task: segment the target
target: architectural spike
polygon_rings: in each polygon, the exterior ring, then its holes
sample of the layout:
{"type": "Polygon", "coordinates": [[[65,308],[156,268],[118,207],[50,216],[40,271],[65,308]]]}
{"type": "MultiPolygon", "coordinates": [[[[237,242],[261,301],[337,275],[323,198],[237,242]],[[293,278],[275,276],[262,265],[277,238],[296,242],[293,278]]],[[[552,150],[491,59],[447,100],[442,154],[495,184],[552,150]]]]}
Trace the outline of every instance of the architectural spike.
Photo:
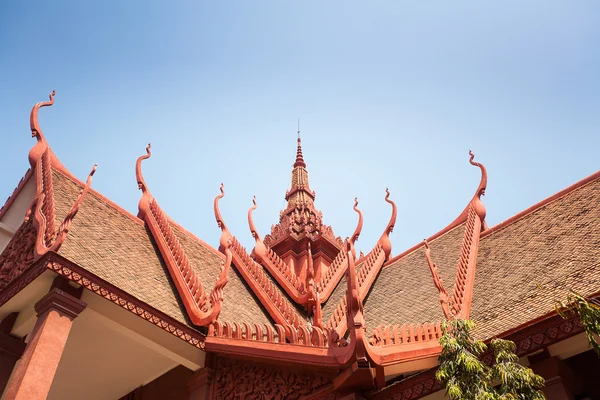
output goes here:
{"type": "Polygon", "coordinates": [[[135,170],[138,189],[142,191],[142,196],[139,201],[138,206],[138,217],[143,220],[145,215],[149,209],[153,198],[149,192],[147,186],[143,177],[141,165],[143,160],[147,159],[151,157],[151,145],[149,142],[146,148],[146,154],[139,157],[136,162],[136,168],[135,170]]]}
{"type": "Polygon", "coordinates": [[[470,154],[469,162],[473,165],[479,167],[481,171],[481,178],[480,183],[474,196],[472,202],[473,207],[480,219],[482,224],[482,230],[487,229],[487,225],[485,221],[486,213],[485,207],[481,201],[481,196],[484,196],[486,191],[488,178],[487,175],[487,171],[484,165],[478,162],[475,162],[474,159],[475,155],[469,150],[469,156],[470,154]]]}
{"type": "Polygon", "coordinates": [[[229,247],[228,242],[232,240],[232,236],[222,218],[219,208],[219,200],[224,197],[224,185],[225,184],[221,183],[220,188],[220,194],[215,197],[214,202],[214,212],[217,224],[222,232],[221,236],[220,241],[219,251],[223,252],[229,247]]]}
{"type": "MultiPolygon", "coordinates": [[[[355,203],[353,207],[353,208],[358,214],[358,221],[357,226],[355,230],[350,239],[352,243],[352,247],[354,250],[354,245],[355,243],[358,239],[362,230],[363,222],[363,215],[361,211],[357,208],[358,204],[358,200],[355,196],[355,203]]],[[[356,254],[353,254],[353,257],[356,258],[356,254]]]]}
{"type": "Polygon", "coordinates": [[[386,188],[386,192],[385,201],[392,205],[392,214],[390,218],[389,222],[385,230],[380,239],[381,244],[385,253],[385,260],[388,260],[391,254],[392,245],[389,236],[391,232],[392,232],[396,222],[397,212],[397,208],[395,202],[389,199],[390,193],[388,188],[386,188]]]}
{"type": "Polygon", "coordinates": [[[256,196],[254,196],[252,202],[253,200],[253,206],[249,209],[248,214],[248,221],[250,230],[253,237],[254,238],[258,241],[259,239],[259,235],[255,226],[252,215],[253,211],[257,208],[256,196]]]}
{"type": "Polygon", "coordinates": [[[30,150],[28,158],[32,169],[36,167],[37,163],[41,158],[44,152],[48,149],[48,145],[39,125],[38,116],[38,112],[41,107],[52,106],[54,103],[54,97],[56,93],[54,90],[49,95],[49,101],[36,103],[33,107],[30,114],[30,125],[32,136],[36,138],[37,142],[31,150],[30,150]]]}
{"type": "Polygon", "coordinates": [[[306,168],[306,165],[303,158],[302,149],[301,144],[300,131],[298,131],[297,148],[296,160],[293,166],[296,167],[301,167],[306,168]]]}
{"type": "Polygon", "coordinates": [[[250,229],[252,235],[255,240],[255,246],[252,254],[258,263],[263,262],[268,255],[267,249],[259,235],[254,223],[253,218],[253,211],[257,208],[256,195],[253,198],[253,206],[249,209],[248,214],[248,221],[250,229]]]}

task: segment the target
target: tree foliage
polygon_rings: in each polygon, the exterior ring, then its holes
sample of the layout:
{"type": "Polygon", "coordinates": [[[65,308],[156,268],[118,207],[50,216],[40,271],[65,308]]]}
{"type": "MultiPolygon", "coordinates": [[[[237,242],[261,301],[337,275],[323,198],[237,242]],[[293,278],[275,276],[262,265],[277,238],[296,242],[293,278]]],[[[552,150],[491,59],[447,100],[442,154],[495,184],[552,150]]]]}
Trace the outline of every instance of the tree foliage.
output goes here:
{"type": "Polygon", "coordinates": [[[580,320],[589,343],[593,348],[596,353],[600,356],[600,344],[598,341],[598,335],[600,335],[600,306],[593,302],[589,302],[582,296],[574,292],[571,292],[567,299],[566,303],[562,302],[557,302],[556,307],[557,312],[562,318],[567,319],[576,316],[580,320]]]}
{"type": "Polygon", "coordinates": [[[496,391],[498,395],[497,399],[505,400],[514,399],[546,399],[540,390],[544,385],[544,380],[541,376],[537,375],[529,368],[523,366],[518,363],[519,357],[515,354],[516,346],[514,342],[508,340],[498,339],[493,339],[490,344],[494,354],[495,363],[491,370],[491,377],[493,382],[499,382],[496,391]]]}
{"type": "Polygon", "coordinates": [[[439,342],[443,347],[439,358],[440,364],[435,377],[445,386],[448,396],[453,400],[463,399],[468,400],[536,400],[545,398],[540,390],[544,384],[544,380],[530,369],[518,364],[518,357],[515,353],[516,346],[514,342],[498,339],[494,340],[489,344],[494,354],[495,362],[493,366],[486,365],[480,358],[487,349],[486,344],[473,338],[472,333],[476,325],[470,320],[455,319],[447,322],[443,325],[443,335],[439,342]]]}

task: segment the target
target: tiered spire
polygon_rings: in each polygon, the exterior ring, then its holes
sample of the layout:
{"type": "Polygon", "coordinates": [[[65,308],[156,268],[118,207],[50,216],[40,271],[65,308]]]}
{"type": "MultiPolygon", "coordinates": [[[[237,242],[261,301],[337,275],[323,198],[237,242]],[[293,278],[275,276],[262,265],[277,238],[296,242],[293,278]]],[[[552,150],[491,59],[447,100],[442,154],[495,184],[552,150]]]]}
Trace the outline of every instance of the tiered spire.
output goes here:
{"type": "Polygon", "coordinates": [[[319,281],[329,266],[343,248],[341,238],[336,238],[330,226],[324,225],[322,221],[322,213],[316,209],[314,202],[315,192],[311,190],[305,161],[303,155],[299,127],[298,129],[297,150],[292,172],[290,189],[286,193],[285,198],[287,202],[286,208],[280,212],[279,223],[271,227],[271,233],[265,236],[263,242],[266,247],[271,249],[294,271],[294,275],[307,285],[308,250],[308,241],[313,243],[312,258],[314,258],[315,282],[319,281]]]}
{"type": "Polygon", "coordinates": [[[310,189],[308,174],[303,156],[300,135],[300,130],[298,130],[297,149],[295,162],[293,165],[290,190],[286,191],[285,198],[287,202],[287,207],[280,212],[280,223],[274,226],[273,225],[271,234],[266,236],[264,240],[265,244],[271,247],[290,236],[297,241],[307,238],[313,241],[317,240],[319,237],[324,236],[335,246],[342,246],[333,234],[331,228],[322,224],[322,213],[316,209],[314,204],[315,192],[310,189]]]}

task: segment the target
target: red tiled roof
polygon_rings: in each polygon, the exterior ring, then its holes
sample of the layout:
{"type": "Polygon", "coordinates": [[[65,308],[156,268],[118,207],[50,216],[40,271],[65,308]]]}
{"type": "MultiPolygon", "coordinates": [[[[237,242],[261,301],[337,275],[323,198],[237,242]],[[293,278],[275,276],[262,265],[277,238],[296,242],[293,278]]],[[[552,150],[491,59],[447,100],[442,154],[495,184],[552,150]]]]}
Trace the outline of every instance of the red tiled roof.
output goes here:
{"type": "MultiPolygon", "coordinates": [[[[365,316],[368,334],[379,325],[440,321],[444,318],[439,301],[439,294],[433,283],[426,259],[424,245],[416,249],[391,263],[383,267],[364,303],[365,316]]],[[[460,224],[429,243],[431,252],[437,263],[439,271],[448,291],[451,292],[459,257],[464,231],[464,224],[460,224]]]]}
{"type": "MultiPolygon", "coordinates": [[[[94,191],[90,191],[84,200],[78,214],[71,225],[68,237],[58,251],[61,255],[149,305],[181,322],[188,323],[185,312],[162,259],[141,220],[126,212],[105,199],[94,191]]],[[[232,272],[226,287],[221,317],[230,320],[249,320],[261,323],[271,323],[236,271],[232,272]]],[[[192,264],[198,274],[212,284],[219,270],[223,257],[179,228],[174,226],[177,235],[184,245],[187,254],[193,260],[192,264]]],[[[77,183],[55,170],[53,174],[57,224],[61,220],[80,191],[82,185],[77,183]]]]}
{"type": "Polygon", "coordinates": [[[530,211],[497,228],[493,228],[481,238],[472,308],[472,319],[478,324],[478,335],[487,338],[500,334],[554,311],[554,301],[565,300],[569,290],[588,296],[600,291],[600,173],[594,180],[530,211]]]}

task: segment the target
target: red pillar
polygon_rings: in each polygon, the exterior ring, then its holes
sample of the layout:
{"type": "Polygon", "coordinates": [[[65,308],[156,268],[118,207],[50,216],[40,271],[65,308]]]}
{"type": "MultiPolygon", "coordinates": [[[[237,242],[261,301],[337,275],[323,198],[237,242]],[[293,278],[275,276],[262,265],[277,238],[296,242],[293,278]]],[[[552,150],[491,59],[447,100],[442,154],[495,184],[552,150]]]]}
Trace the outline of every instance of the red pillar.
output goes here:
{"type": "Polygon", "coordinates": [[[46,399],[48,394],[74,319],[86,307],[86,303],[67,293],[55,287],[45,296],[34,305],[38,318],[31,334],[31,338],[15,370],[6,390],[4,400],[41,400],[46,399]]]}
{"type": "Polygon", "coordinates": [[[531,365],[532,370],[541,376],[545,379],[545,386],[543,390],[547,400],[573,400],[577,391],[577,381],[569,367],[556,357],[549,357],[531,365]]]}
{"type": "Polygon", "coordinates": [[[205,367],[197,372],[189,378],[187,385],[189,394],[189,400],[206,400],[210,398],[210,387],[214,371],[210,367],[205,367]]]}
{"type": "Polygon", "coordinates": [[[3,393],[11,375],[16,362],[19,360],[23,353],[26,345],[24,341],[11,335],[10,333],[18,315],[18,313],[14,312],[5,317],[0,323],[0,396],[3,393]]]}

